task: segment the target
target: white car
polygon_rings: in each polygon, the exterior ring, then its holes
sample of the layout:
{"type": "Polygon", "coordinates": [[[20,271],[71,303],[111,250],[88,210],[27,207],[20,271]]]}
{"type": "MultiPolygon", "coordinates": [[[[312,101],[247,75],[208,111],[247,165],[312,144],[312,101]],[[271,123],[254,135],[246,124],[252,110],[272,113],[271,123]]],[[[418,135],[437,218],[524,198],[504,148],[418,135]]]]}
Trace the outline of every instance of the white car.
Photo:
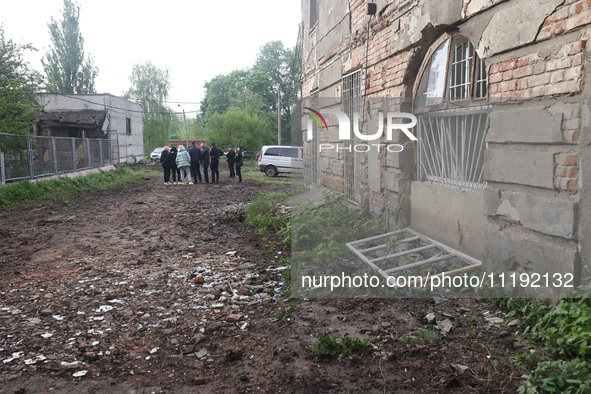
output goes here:
{"type": "Polygon", "coordinates": [[[268,177],[276,177],[280,172],[291,173],[303,173],[303,148],[295,146],[284,146],[273,145],[269,146],[262,146],[258,160],[258,162],[260,171],[265,173],[268,177]]]}
{"type": "Polygon", "coordinates": [[[159,147],[155,149],[154,150],[150,155],[150,160],[152,161],[159,162],[163,151],[163,147],[159,147]]]}

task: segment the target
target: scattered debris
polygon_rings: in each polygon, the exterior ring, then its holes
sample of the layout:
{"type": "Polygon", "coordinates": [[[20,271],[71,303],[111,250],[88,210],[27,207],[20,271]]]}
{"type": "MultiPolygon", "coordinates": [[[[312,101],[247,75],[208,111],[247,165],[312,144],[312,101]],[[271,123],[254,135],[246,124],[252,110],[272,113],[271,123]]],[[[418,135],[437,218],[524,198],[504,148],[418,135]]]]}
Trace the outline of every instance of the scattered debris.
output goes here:
{"type": "Polygon", "coordinates": [[[453,323],[448,319],[445,319],[445,320],[438,322],[436,327],[440,330],[441,330],[443,335],[445,335],[450,332],[453,327],[453,323]]]}

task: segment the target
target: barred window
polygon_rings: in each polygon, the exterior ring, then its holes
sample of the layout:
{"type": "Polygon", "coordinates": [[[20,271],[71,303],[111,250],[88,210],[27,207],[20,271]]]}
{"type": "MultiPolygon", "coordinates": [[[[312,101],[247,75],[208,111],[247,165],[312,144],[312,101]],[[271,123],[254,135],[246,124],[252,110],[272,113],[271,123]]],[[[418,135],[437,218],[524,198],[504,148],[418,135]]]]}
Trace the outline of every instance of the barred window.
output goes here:
{"type": "Polygon", "coordinates": [[[424,62],[423,71],[415,98],[415,106],[417,110],[418,128],[416,151],[416,174],[417,180],[463,191],[482,192],[486,184],[483,177],[484,163],[484,152],[486,148],[486,134],[488,127],[488,115],[491,109],[482,99],[486,99],[488,94],[486,65],[477,55],[471,43],[466,36],[457,35],[445,39],[424,62]],[[455,102],[454,106],[438,106],[447,102],[455,102]]]}
{"type": "Polygon", "coordinates": [[[488,93],[487,74],[484,62],[478,57],[472,44],[466,36],[456,35],[445,40],[431,55],[424,68],[416,95],[415,105],[419,108],[440,104],[444,101],[451,101],[486,98],[488,93]]]}
{"type": "MultiPolygon", "coordinates": [[[[363,74],[363,70],[358,70],[342,77],[342,101],[343,111],[349,116],[351,131],[353,128],[354,113],[359,113],[361,110],[361,83],[363,74]]],[[[359,181],[360,166],[359,157],[354,152],[345,150],[344,153],[344,193],[355,199],[359,197],[360,192],[359,187],[360,179],[359,181]]],[[[358,140],[356,136],[353,136],[352,145],[358,144],[358,140]]]]}

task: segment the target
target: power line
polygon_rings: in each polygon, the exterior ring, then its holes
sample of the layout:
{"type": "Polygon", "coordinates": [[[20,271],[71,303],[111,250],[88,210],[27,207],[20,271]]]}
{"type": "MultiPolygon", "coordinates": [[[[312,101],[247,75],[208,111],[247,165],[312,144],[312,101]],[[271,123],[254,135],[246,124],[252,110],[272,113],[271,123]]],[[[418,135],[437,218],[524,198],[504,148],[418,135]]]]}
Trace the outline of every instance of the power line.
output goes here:
{"type": "MultiPolygon", "coordinates": [[[[167,112],[149,112],[134,110],[129,109],[105,104],[106,103],[97,103],[93,101],[87,100],[77,96],[73,95],[63,94],[64,96],[81,101],[96,105],[102,105],[106,108],[112,109],[116,109],[134,113],[151,114],[156,114],[167,115],[176,114],[180,115],[183,112],[175,112],[171,110],[167,112]]],[[[187,111],[184,113],[197,113],[200,111],[187,111]]]]}

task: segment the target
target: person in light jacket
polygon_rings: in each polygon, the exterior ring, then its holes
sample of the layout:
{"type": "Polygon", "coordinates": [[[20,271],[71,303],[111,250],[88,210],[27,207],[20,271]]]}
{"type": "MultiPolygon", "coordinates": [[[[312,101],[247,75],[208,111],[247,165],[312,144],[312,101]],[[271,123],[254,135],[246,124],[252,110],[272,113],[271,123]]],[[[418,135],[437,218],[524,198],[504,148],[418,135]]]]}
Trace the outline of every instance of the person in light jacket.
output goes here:
{"type": "Polygon", "coordinates": [[[176,160],[176,164],[180,171],[181,179],[182,184],[186,185],[187,184],[193,184],[190,174],[191,158],[189,154],[185,149],[183,145],[180,145],[177,153],[176,160]]]}

